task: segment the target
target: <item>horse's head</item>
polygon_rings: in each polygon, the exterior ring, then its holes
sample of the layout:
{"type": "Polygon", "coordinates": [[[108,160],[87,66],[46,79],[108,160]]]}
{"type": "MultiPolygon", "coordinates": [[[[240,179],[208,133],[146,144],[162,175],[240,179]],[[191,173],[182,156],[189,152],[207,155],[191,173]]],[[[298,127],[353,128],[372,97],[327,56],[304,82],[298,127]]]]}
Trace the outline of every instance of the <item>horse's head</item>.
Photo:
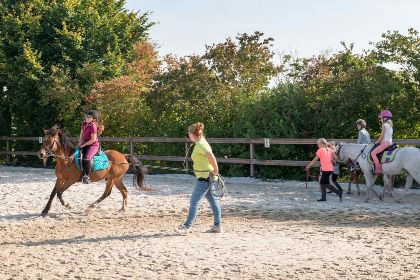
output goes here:
{"type": "Polygon", "coordinates": [[[342,152],[343,146],[344,148],[345,143],[341,142],[340,144],[336,146],[335,151],[336,154],[339,162],[342,164],[346,164],[349,160],[349,158],[342,152]]]}
{"type": "Polygon", "coordinates": [[[38,153],[39,158],[43,160],[44,164],[44,166],[48,157],[54,155],[57,150],[62,146],[62,131],[57,127],[59,126],[53,126],[52,128],[48,130],[44,130],[45,135],[43,141],[41,148],[38,153]]]}

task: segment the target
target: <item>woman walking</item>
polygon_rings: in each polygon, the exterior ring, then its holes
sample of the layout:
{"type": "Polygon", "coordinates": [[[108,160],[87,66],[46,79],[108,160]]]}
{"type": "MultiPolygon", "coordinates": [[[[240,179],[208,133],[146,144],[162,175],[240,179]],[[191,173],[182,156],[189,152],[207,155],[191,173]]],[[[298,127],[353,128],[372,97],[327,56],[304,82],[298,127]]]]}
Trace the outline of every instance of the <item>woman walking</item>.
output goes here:
{"type": "Polygon", "coordinates": [[[211,207],[214,217],[214,223],[208,232],[218,233],[222,233],[221,220],[221,208],[219,202],[209,187],[209,176],[216,176],[218,173],[218,164],[210,146],[204,136],[204,125],[201,123],[195,123],[188,127],[189,138],[194,144],[194,148],[191,157],[193,161],[193,167],[197,180],[191,196],[189,211],[186,221],[180,226],[176,230],[178,233],[185,234],[189,232],[196,218],[199,204],[202,198],[205,196],[211,207]]]}

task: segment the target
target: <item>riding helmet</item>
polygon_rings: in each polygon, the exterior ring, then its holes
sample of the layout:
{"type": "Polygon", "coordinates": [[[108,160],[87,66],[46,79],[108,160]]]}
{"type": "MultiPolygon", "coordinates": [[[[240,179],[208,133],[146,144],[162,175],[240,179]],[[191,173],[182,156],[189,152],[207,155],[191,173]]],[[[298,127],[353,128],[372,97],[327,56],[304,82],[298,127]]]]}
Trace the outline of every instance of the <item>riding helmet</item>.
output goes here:
{"type": "Polygon", "coordinates": [[[97,110],[91,110],[87,112],[86,115],[87,115],[91,116],[98,121],[99,119],[99,114],[97,110]]]}
{"type": "Polygon", "coordinates": [[[358,119],[356,122],[356,125],[360,124],[362,127],[366,127],[366,121],[362,119],[358,119]]]}

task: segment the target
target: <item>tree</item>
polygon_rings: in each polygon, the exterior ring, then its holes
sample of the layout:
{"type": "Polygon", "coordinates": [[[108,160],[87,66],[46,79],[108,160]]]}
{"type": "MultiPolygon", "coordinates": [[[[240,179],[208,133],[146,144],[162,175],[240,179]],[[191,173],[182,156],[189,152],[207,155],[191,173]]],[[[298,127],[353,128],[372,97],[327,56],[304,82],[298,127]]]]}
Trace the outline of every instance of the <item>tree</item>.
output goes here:
{"type": "Polygon", "coordinates": [[[74,130],[79,127],[74,124],[86,104],[86,98],[96,81],[111,79],[121,75],[125,64],[131,59],[133,44],[147,38],[147,31],[153,23],[148,23],[148,14],[129,12],[123,8],[125,1],[117,0],[107,1],[95,0],[87,1],[83,0],[45,1],[34,0],[28,1],[5,0],[0,3],[0,35],[0,82],[7,90],[3,91],[10,105],[9,110],[12,116],[10,126],[14,135],[39,135],[40,129],[55,123],[62,124],[74,130]]]}
{"type": "Polygon", "coordinates": [[[372,56],[382,64],[388,63],[399,68],[399,70],[395,71],[403,90],[391,101],[396,105],[390,108],[395,111],[394,117],[396,126],[396,134],[400,137],[420,137],[420,103],[420,36],[417,30],[410,28],[406,36],[397,31],[388,31],[382,35],[382,40],[374,45],[377,48],[372,52],[372,56]]]}
{"type": "Polygon", "coordinates": [[[133,46],[131,61],[125,66],[124,75],[110,80],[95,83],[93,90],[88,98],[89,106],[95,107],[99,109],[106,128],[105,134],[109,136],[132,136],[148,134],[148,124],[151,120],[151,112],[145,101],[145,93],[149,92],[153,84],[153,79],[159,70],[160,62],[157,58],[157,53],[153,46],[147,42],[140,42],[133,46]]]}
{"type": "Polygon", "coordinates": [[[256,31],[253,35],[241,34],[236,37],[236,41],[228,37],[224,43],[207,46],[205,55],[180,58],[169,56],[165,59],[166,67],[156,79],[156,83],[153,92],[148,96],[148,100],[157,120],[156,133],[171,135],[182,135],[188,125],[196,121],[203,121],[208,127],[207,132],[214,136],[232,136],[244,134],[242,129],[238,126],[245,112],[246,104],[256,99],[262,91],[266,90],[272,77],[278,72],[272,61],[273,54],[269,48],[273,39],[264,37],[262,33],[256,31]]]}

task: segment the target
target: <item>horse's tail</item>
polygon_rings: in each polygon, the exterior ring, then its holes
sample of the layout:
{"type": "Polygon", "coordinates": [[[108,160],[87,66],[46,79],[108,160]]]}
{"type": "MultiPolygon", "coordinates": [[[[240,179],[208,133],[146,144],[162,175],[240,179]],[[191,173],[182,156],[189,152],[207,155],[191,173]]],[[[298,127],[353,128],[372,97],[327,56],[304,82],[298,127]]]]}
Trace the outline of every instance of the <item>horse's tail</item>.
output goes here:
{"type": "Polygon", "coordinates": [[[131,169],[134,173],[133,180],[133,186],[141,190],[142,190],[146,191],[151,189],[145,186],[145,174],[147,173],[147,169],[143,166],[142,166],[140,162],[135,156],[129,155],[125,155],[126,159],[130,163],[131,169]]]}

